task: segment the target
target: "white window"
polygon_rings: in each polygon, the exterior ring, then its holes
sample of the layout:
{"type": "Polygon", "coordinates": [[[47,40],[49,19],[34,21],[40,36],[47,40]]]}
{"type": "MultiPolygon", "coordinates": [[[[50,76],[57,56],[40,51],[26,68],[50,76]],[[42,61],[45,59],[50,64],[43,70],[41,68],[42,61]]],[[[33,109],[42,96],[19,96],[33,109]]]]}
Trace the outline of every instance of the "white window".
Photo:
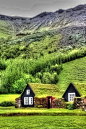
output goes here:
{"type": "Polygon", "coordinates": [[[29,104],[28,97],[24,97],[24,105],[28,105],[29,104]]]}
{"type": "Polygon", "coordinates": [[[33,105],[33,97],[29,97],[29,105],[33,105]]]}
{"type": "Polygon", "coordinates": [[[75,93],[68,93],[68,101],[74,101],[75,93]]]}
{"type": "Polygon", "coordinates": [[[33,97],[24,97],[24,105],[33,105],[33,97]]]}
{"type": "Polygon", "coordinates": [[[26,90],[26,95],[30,95],[30,90],[26,90]]]}

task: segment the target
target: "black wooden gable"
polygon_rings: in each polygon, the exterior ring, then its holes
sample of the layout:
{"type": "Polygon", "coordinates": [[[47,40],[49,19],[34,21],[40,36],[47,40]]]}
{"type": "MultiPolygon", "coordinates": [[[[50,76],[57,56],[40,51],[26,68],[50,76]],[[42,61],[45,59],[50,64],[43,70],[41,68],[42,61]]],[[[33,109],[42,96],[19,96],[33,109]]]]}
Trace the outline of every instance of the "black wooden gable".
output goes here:
{"type": "Polygon", "coordinates": [[[27,84],[24,90],[21,95],[22,97],[26,92],[26,90],[30,90],[30,95],[35,96],[35,94],[31,88],[29,84],[27,84]]]}
{"type": "Polygon", "coordinates": [[[22,107],[34,107],[34,97],[35,95],[29,84],[27,84],[23,92],[22,93],[20,99],[21,97],[21,103],[22,107]]]}
{"type": "Polygon", "coordinates": [[[76,93],[76,97],[80,97],[81,95],[80,94],[72,83],[70,83],[68,87],[62,97],[63,97],[65,101],[68,101],[68,93],[72,93],[75,92],[76,93]]]}

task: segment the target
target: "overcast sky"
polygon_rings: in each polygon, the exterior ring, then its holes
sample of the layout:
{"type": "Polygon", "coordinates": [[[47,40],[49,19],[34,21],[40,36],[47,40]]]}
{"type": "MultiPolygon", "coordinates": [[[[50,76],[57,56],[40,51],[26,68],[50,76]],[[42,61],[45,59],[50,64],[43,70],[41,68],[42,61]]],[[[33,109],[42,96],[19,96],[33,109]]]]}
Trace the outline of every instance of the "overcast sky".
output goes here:
{"type": "Polygon", "coordinates": [[[74,7],[81,4],[86,4],[86,2],[85,2],[86,0],[4,0],[0,0],[0,14],[3,14],[13,16],[18,16],[31,17],[36,16],[38,14],[46,11],[47,12],[54,12],[58,10],[59,9],[66,9],[74,7]]]}

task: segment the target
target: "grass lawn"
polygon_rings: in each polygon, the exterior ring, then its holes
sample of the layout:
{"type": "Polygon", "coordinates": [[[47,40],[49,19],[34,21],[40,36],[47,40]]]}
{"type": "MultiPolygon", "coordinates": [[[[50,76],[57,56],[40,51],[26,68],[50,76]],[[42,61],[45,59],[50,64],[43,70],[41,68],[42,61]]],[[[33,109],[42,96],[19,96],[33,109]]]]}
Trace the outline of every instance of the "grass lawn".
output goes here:
{"type": "Polygon", "coordinates": [[[10,101],[15,102],[15,99],[21,95],[19,94],[0,94],[0,103],[4,101],[10,101]]]}
{"type": "Polygon", "coordinates": [[[3,129],[86,129],[86,116],[22,116],[24,117],[18,116],[20,117],[0,117],[0,128],[3,129]]]}
{"type": "Polygon", "coordinates": [[[31,113],[35,115],[37,112],[38,116],[39,114],[43,115],[47,114],[45,115],[86,115],[86,112],[81,110],[82,109],[77,109],[71,110],[60,108],[53,108],[49,109],[45,108],[16,108],[13,106],[5,107],[1,107],[0,105],[0,114],[9,114],[7,115],[12,114],[14,114],[18,115],[18,112],[21,116],[22,115],[26,113],[26,115],[31,114],[31,113]]]}

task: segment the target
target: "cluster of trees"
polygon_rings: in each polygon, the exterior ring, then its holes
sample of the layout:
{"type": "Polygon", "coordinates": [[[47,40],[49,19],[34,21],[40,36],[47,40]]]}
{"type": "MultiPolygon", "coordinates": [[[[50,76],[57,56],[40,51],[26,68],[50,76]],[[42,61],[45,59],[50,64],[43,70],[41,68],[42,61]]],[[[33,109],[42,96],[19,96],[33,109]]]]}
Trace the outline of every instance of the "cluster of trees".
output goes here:
{"type": "Polygon", "coordinates": [[[54,55],[53,53],[52,57],[48,56],[45,57],[47,58],[39,58],[38,60],[28,59],[20,59],[14,58],[16,59],[10,59],[6,61],[2,59],[0,61],[0,70],[4,70],[1,73],[1,84],[0,89],[1,93],[19,93],[23,90],[26,83],[31,83],[29,82],[38,83],[51,83],[56,84],[58,82],[59,78],[60,71],[62,70],[62,63],[70,61],[75,59],[78,58],[82,57],[86,55],[86,49],[84,48],[79,51],[78,49],[70,51],[70,52],[58,55],[54,55]]]}
{"type": "Polygon", "coordinates": [[[39,82],[44,83],[52,83],[56,84],[58,81],[58,75],[60,72],[62,68],[62,66],[58,64],[53,65],[49,63],[49,64],[43,64],[40,68],[40,65],[43,63],[39,64],[37,63],[40,61],[33,61],[33,60],[31,61],[27,59],[17,59],[13,60],[14,59],[10,60],[6,63],[7,67],[6,68],[1,74],[1,84],[0,89],[1,93],[21,93],[23,91],[24,87],[26,84],[27,83],[32,83],[30,82],[37,83],[39,82]],[[30,70],[32,69],[33,71],[30,70]],[[43,66],[45,65],[45,67],[43,66]]]}

